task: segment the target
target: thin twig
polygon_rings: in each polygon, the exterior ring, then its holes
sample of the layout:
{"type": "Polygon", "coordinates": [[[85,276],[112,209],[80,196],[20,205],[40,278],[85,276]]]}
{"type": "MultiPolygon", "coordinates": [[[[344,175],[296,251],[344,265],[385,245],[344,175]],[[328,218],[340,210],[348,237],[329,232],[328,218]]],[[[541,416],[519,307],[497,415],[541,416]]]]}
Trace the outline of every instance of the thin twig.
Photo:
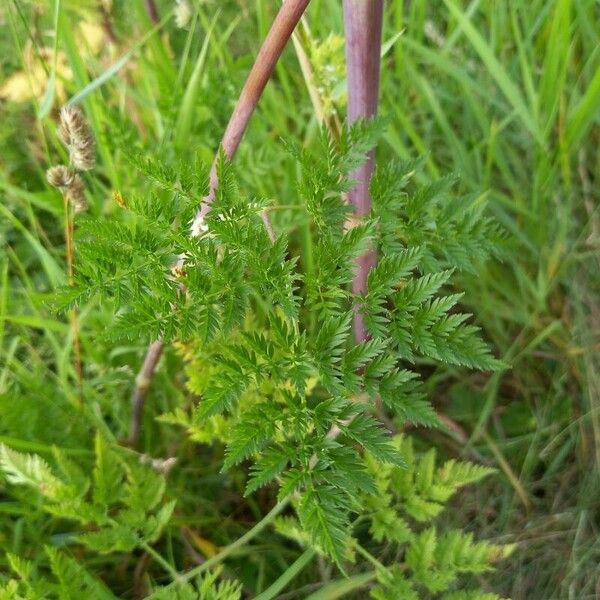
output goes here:
{"type": "MultiPolygon", "coordinates": [[[[383,8],[383,0],[343,0],[348,88],[348,120],[350,124],[360,119],[370,118],[376,115],[378,106],[383,8]]],[[[358,183],[349,193],[349,199],[354,208],[354,216],[359,219],[369,214],[371,207],[369,188],[371,178],[374,168],[374,150],[366,161],[351,177],[358,183]]],[[[357,259],[352,288],[355,295],[367,292],[367,279],[369,271],[376,263],[377,257],[374,249],[370,249],[357,259]]],[[[368,337],[359,305],[355,306],[354,331],[357,342],[365,341],[368,337]]]]}
{"type": "Polygon", "coordinates": [[[271,600],[276,597],[279,593],[281,591],[310,563],[316,554],[316,550],[309,547],[297,558],[295,562],[286,569],[282,575],[265,590],[255,597],[255,600],[271,600]]]}
{"type": "Polygon", "coordinates": [[[166,572],[170,575],[172,579],[176,579],[180,576],[175,569],[168,561],[163,558],[161,554],[154,549],[150,544],[144,542],[140,545],[145,551],[148,554],[153,557],[155,561],[161,565],[166,572]]]}
{"type": "MultiPolygon", "coordinates": [[[[310,0],[286,0],[279,11],[253,65],[224,134],[220,145],[229,161],[233,159],[252,115],[280,56],[310,0]]],[[[133,410],[129,439],[131,444],[135,446],[139,439],[145,398],[163,348],[163,342],[157,339],[148,348],[141,371],[138,377],[132,400],[133,410]]],[[[192,225],[192,235],[197,235],[202,232],[205,218],[215,197],[217,185],[216,157],[211,169],[209,193],[202,199],[199,209],[192,225]]],[[[271,239],[274,235],[268,216],[265,212],[262,217],[271,239]]]]}

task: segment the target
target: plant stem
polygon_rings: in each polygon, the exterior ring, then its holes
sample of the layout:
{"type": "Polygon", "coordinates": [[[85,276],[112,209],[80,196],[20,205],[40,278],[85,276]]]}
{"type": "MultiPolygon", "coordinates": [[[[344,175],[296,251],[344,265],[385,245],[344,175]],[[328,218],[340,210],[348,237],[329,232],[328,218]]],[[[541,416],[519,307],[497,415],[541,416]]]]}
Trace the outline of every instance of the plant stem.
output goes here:
{"type": "Polygon", "coordinates": [[[354,546],[357,552],[369,561],[372,565],[381,570],[385,570],[387,568],[363,547],[359,544],[357,542],[354,546]]]}
{"type": "MultiPolygon", "coordinates": [[[[73,263],[73,253],[74,221],[70,202],[66,194],[63,194],[64,218],[64,230],[66,250],[67,269],[68,285],[74,286],[73,263]]],[[[73,343],[73,348],[75,368],[80,394],[80,401],[83,381],[83,373],[81,355],[81,350],[79,334],[77,312],[73,307],[70,312],[70,320],[73,343]]]]}
{"type": "Polygon", "coordinates": [[[306,598],[306,600],[333,600],[346,597],[350,593],[367,585],[376,579],[377,574],[375,570],[366,573],[349,577],[339,580],[333,581],[325,585],[320,589],[306,598]]]}
{"type": "Polygon", "coordinates": [[[132,446],[138,445],[137,444],[141,430],[141,424],[145,397],[163,350],[163,344],[161,340],[157,340],[149,346],[141,369],[136,379],[136,385],[132,399],[132,412],[129,441],[132,446]]]}
{"type": "Polygon", "coordinates": [[[271,586],[255,597],[255,600],[271,600],[291,582],[306,566],[313,558],[316,552],[311,548],[309,548],[301,555],[298,558],[271,586]]]}
{"type": "Polygon", "coordinates": [[[200,565],[183,574],[177,576],[177,579],[166,587],[165,590],[170,588],[180,583],[184,583],[192,579],[206,570],[211,568],[220,563],[256,536],[272,522],[283,510],[289,502],[289,498],[284,498],[273,507],[264,517],[242,536],[226,547],[218,554],[210,558],[200,565]]]}
{"type": "Polygon", "coordinates": [[[155,559],[157,563],[158,563],[170,574],[171,578],[176,579],[180,576],[170,563],[163,558],[155,549],[147,543],[140,544],[143,549],[155,559]]]}
{"type": "MultiPolygon", "coordinates": [[[[233,159],[252,115],[281,54],[301,17],[309,4],[310,0],[286,0],[281,7],[265,39],[243,88],[233,113],[227,126],[221,142],[221,146],[228,161],[233,159]]],[[[216,190],[218,184],[216,168],[217,157],[215,157],[210,174],[210,186],[209,193],[204,197],[192,226],[192,234],[197,235],[201,230],[204,219],[210,210],[210,206],[214,199],[216,190]]]]}
{"type": "Polygon", "coordinates": [[[154,24],[159,24],[160,20],[155,0],[146,0],[146,8],[149,16],[151,20],[154,24]]]}
{"type": "MultiPolygon", "coordinates": [[[[348,77],[348,119],[350,123],[362,118],[373,117],[377,113],[383,5],[383,0],[344,0],[344,23],[346,39],[346,54],[348,77]]],[[[367,215],[370,211],[371,201],[369,193],[369,186],[374,167],[374,152],[371,152],[365,164],[354,173],[353,178],[358,182],[356,187],[349,192],[349,198],[354,208],[354,214],[360,217],[367,215]]],[[[363,293],[367,291],[367,279],[369,271],[376,264],[376,251],[371,249],[357,259],[353,284],[353,293],[363,293]]],[[[359,344],[368,338],[359,306],[355,305],[354,328],[355,340],[359,344]]],[[[341,432],[340,427],[334,423],[327,434],[327,439],[334,440],[341,432]]],[[[309,464],[311,469],[315,467],[318,461],[317,455],[312,455],[309,464]]],[[[351,423],[354,416],[344,422],[344,425],[351,423]]]]}
{"type": "MultiPolygon", "coordinates": [[[[346,55],[348,78],[348,120],[350,124],[361,118],[369,118],[375,116],[377,112],[380,66],[380,55],[383,9],[383,0],[344,0],[344,25],[346,40],[346,55]]],[[[371,206],[369,186],[374,167],[374,151],[371,151],[365,163],[352,175],[357,184],[349,193],[349,199],[354,209],[354,215],[360,218],[369,214],[371,206]]],[[[356,260],[352,289],[355,294],[367,292],[367,280],[370,269],[376,264],[377,257],[375,249],[371,248],[356,260]]],[[[360,306],[356,303],[354,307],[354,333],[356,342],[361,343],[368,339],[363,317],[360,311],[360,306]]],[[[333,441],[341,432],[340,426],[333,424],[326,436],[333,441]]],[[[309,461],[312,470],[319,460],[314,454],[309,461]]],[[[350,417],[344,424],[350,424],[354,417],[350,417]]]]}
{"type": "MultiPolygon", "coordinates": [[[[373,118],[377,113],[379,91],[381,39],[382,35],[383,0],[343,0],[348,88],[348,120],[350,125],[360,119],[373,118]]],[[[369,192],[369,186],[374,167],[374,150],[366,161],[351,177],[358,182],[356,187],[349,192],[349,199],[354,208],[354,213],[359,219],[369,214],[371,207],[371,200],[369,192]]],[[[367,279],[369,271],[376,264],[376,250],[372,248],[357,259],[352,289],[355,294],[364,294],[367,290],[367,279]]],[[[359,305],[355,309],[354,326],[355,338],[357,342],[365,341],[368,337],[359,305]]]]}
{"type": "MultiPolygon", "coordinates": [[[[253,65],[225,131],[220,145],[229,161],[233,159],[252,115],[280,56],[310,0],[286,0],[279,11],[253,65]]],[[[163,343],[160,339],[153,342],[147,350],[140,374],[138,376],[132,400],[133,412],[129,441],[134,446],[138,444],[145,398],[163,348],[163,343]]],[[[201,231],[205,216],[210,210],[210,206],[214,199],[217,186],[216,156],[210,173],[210,189],[208,195],[203,198],[192,226],[192,235],[198,235],[201,231]]],[[[274,238],[273,230],[268,216],[265,212],[262,217],[270,239],[274,238]]]]}

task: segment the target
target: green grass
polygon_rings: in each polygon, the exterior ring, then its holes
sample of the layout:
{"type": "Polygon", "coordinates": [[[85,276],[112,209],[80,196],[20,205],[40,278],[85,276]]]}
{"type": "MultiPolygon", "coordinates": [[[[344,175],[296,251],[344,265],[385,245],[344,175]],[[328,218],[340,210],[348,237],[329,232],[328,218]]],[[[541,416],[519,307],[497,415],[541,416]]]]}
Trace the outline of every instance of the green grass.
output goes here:
{"type": "Polygon", "coordinates": [[[508,3],[491,8],[475,2],[462,8],[448,0],[442,21],[440,10],[428,13],[436,29],[435,44],[411,32],[424,30],[422,21],[415,27],[404,21],[406,32],[383,98],[399,124],[391,128],[390,144],[399,155],[413,155],[415,146],[430,149],[430,173],[451,169],[461,174],[465,192],[486,191],[490,208],[510,234],[503,262],[465,281],[470,307],[511,368],[487,381],[465,381],[459,373],[444,380],[437,392],[441,409],[464,424],[472,447],[498,461],[498,452],[510,467],[530,505],[526,508],[508,479],[491,486],[488,495],[478,491],[470,510],[478,511],[477,524],[485,527],[487,507],[496,514],[505,529],[494,528],[489,534],[523,542],[499,575],[506,593],[519,598],[595,597],[598,583],[593,571],[600,549],[590,518],[598,509],[598,411],[594,357],[598,341],[598,324],[593,289],[597,288],[597,242],[588,239],[594,220],[592,193],[584,183],[598,169],[597,128],[600,105],[595,89],[599,66],[597,31],[585,25],[594,22],[594,3],[554,2],[508,3]],[[496,450],[485,440],[495,440],[496,450]]]}
{"type": "MultiPolygon", "coordinates": [[[[462,435],[415,433],[441,445],[449,455],[479,456],[500,469],[498,476],[460,496],[451,518],[495,541],[516,542],[517,549],[488,580],[496,591],[517,599],[593,598],[600,594],[600,522],[600,346],[598,173],[600,168],[600,17],[596,0],[517,0],[509,2],[397,0],[387,3],[385,40],[403,31],[383,59],[381,110],[390,120],[380,156],[405,159],[428,153],[424,180],[451,172],[461,175],[460,191],[478,196],[508,233],[502,258],[461,279],[467,306],[510,369],[489,378],[442,367],[433,373],[428,386],[437,408],[462,426],[462,435]]],[[[93,55],[77,32],[79,21],[103,24],[94,3],[47,2],[44,14],[35,18],[28,2],[10,1],[0,11],[1,80],[23,69],[31,56],[57,42],[71,73],[56,69],[56,86],[22,103],[7,101],[2,105],[0,172],[0,406],[0,436],[14,440],[14,447],[45,453],[53,444],[75,453],[90,447],[90,430],[100,427],[118,440],[126,436],[129,396],[145,342],[115,347],[99,336],[109,312],[94,302],[81,311],[80,325],[87,376],[81,405],[71,358],[73,341],[69,326],[48,307],[49,293],[65,279],[61,200],[44,182],[44,171],[63,151],[56,135],[56,111],[47,112],[48,98],[81,94],[98,143],[100,162],[92,186],[95,213],[116,211],[112,191],[126,192],[137,181],[120,148],[156,153],[166,160],[210,160],[277,4],[265,0],[198,3],[189,31],[177,31],[169,21],[154,31],[142,0],[115,3],[111,25],[118,42],[93,55]]],[[[280,208],[273,213],[275,228],[292,228],[303,264],[311,264],[310,234],[292,186],[297,166],[282,151],[280,137],[310,144],[318,125],[294,51],[290,46],[266,91],[235,162],[242,184],[253,194],[275,198],[280,208]]],[[[205,483],[191,483],[183,503],[205,498],[206,510],[186,528],[202,524],[222,546],[236,538],[263,509],[258,504],[224,501],[235,515],[223,524],[218,490],[225,479],[212,467],[219,454],[205,447],[193,474],[205,483]]],[[[179,358],[170,351],[158,374],[145,425],[145,447],[167,449],[178,435],[153,425],[151,418],[185,401],[179,358]]],[[[45,527],[43,515],[24,515],[14,506],[14,521],[0,520],[0,546],[17,553],[45,527]]],[[[325,40],[331,31],[341,34],[341,7],[324,0],[313,0],[302,42],[325,40]]],[[[293,554],[272,536],[278,557],[265,553],[252,558],[269,577],[295,563],[293,554]]],[[[330,582],[331,598],[347,583],[330,582]]],[[[55,73],[54,62],[46,56],[45,70],[55,73]]],[[[161,2],[161,15],[166,15],[171,3],[161,2]]],[[[189,456],[199,451],[189,444],[189,456]]]]}

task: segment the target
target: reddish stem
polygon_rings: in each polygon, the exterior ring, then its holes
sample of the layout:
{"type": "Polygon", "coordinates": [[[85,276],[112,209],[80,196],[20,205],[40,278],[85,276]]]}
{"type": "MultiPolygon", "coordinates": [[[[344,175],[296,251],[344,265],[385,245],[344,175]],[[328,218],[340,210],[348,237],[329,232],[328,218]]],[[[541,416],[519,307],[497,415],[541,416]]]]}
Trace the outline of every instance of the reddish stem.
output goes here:
{"type": "MultiPolygon", "coordinates": [[[[350,124],[359,119],[374,117],[377,113],[379,93],[381,37],[382,39],[383,0],[343,0],[346,53],[348,88],[348,120],[350,124]]],[[[371,207],[369,188],[371,178],[374,168],[375,151],[371,151],[365,163],[351,177],[358,182],[356,186],[349,194],[349,199],[354,209],[354,213],[359,219],[369,214],[371,207]]],[[[367,279],[369,271],[377,262],[375,249],[371,249],[357,259],[353,284],[353,292],[358,294],[367,292],[367,279]]],[[[354,327],[356,342],[365,341],[368,337],[360,307],[355,306],[354,327]]]]}
{"type": "Polygon", "coordinates": [[[146,8],[149,16],[151,20],[154,24],[159,24],[160,20],[155,0],[146,0],[146,8]]]}
{"type": "MultiPolygon", "coordinates": [[[[280,56],[301,17],[309,4],[310,0],[286,0],[281,7],[265,39],[242,91],[224,134],[221,143],[225,155],[229,160],[233,159],[253,113],[280,56]]],[[[210,191],[203,199],[192,227],[192,235],[198,235],[202,228],[205,216],[210,210],[210,206],[214,199],[217,186],[216,157],[211,169],[210,180],[210,191]]]]}
{"type": "MultiPolygon", "coordinates": [[[[221,145],[227,158],[232,161],[258,102],[279,58],[299,20],[309,4],[310,0],[286,0],[281,7],[261,48],[247,79],[221,141],[221,145]]],[[[129,440],[132,445],[136,445],[139,439],[145,398],[163,349],[163,341],[157,340],[148,347],[143,365],[137,380],[132,402],[133,410],[129,440]]],[[[206,214],[210,211],[210,206],[214,199],[217,186],[216,157],[211,169],[210,180],[210,191],[202,200],[192,227],[192,235],[197,235],[201,232],[206,214]]],[[[266,213],[263,217],[269,236],[273,240],[273,231],[266,213]]]]}
{"type": "Polygon", "coordinates": [[[139,438],[141,427],[145,397],[163,350],[164,346],[162,340],[157,340],[150,345],[148,349],[141,369],[136,379],[136,387],[132,399],[132,414],[130,430],[129,443],[133,446],[137,445],[139,438]]]}

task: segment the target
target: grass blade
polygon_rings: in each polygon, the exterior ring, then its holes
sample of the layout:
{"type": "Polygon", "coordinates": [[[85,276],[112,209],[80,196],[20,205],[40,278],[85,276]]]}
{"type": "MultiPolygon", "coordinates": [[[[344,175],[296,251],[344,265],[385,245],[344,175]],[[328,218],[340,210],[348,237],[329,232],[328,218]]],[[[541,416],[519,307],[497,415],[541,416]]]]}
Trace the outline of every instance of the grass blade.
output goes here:
{"type": "Polygon", "coordinates": [[[376,572],[371,572],[346,578],[346,579],[334,581],[326,585],[316,592],[308,596],[306,600],[334,600],[345,597],[349,593],[358,590],[376,579],[376,572]]]}
{"type": "Polygon", "coordinates": [[[54,19],[53,23],[54,33],[53,60],[44,96],[38,111],[38,117],[41,118],[45,117],[51,110],[54,100],[55,95],[56,73],[58,47],[59,27],[58,28],[61,4],[60,0],[55,0],[54,7],[54,19]]]}
{"type": "Polygon", "coordinates": [[[192,116],[199,90],[199,82],[205,66],[211,35],[219,15],[221,11],[217,11],[208,29],[191,76],[186,88],[181,105],[176,126],[175,137],[175,143],[176,147],[181,147],[184,143],[192,123],[192,116]]]}
{"type": "Polygon", "coordinates": [[[567,139],[569,147],[574,147],[587,133],[595,121],[599,120],[600,114],[600,66],[596,71],[594,76],[589,86],[584,95],[568,120],[567,129],[567,139]]]}
{"type": "Polygon", "coordinates": [[[157,32],[168,22],[172,15],[170,11],[156,26],[145,34],[131,49],[126,52],[113,64],[76,94],[69,100],[68,104],[77,104],[109,80],[122,69],[125,64],[130,60],[134,53],[138,50],[157,32]]]}
{"type": "Polygon", "coordinates": [[[538,128],[518,88],[510,78],[508,74],[496,57],[487,43],[471,22],[452,0],[443,0],[454,17],[486,67],[492,77],[524,124],[537,141],[541,143],[542,139],[538,128]]]}

